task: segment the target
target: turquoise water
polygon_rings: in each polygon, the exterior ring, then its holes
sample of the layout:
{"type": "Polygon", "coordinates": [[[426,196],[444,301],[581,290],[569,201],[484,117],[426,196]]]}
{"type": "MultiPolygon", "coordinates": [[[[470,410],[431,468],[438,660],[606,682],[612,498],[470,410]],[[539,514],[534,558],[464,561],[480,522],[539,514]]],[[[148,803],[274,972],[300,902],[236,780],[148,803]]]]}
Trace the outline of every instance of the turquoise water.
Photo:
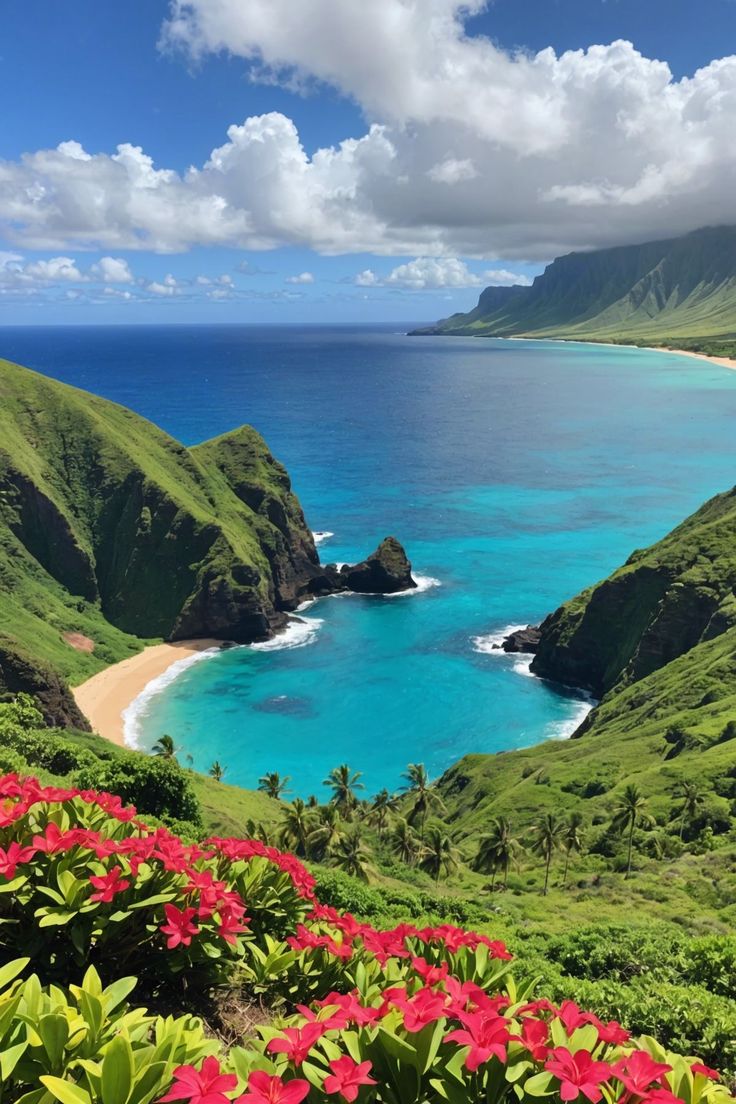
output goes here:
{"type": "Polygon", "coordinates": [[[227,766],[227,780],[251,786],[268,769],[291,775],[296,793],[320,792],[327,770],[344,761],[363,772],[367,791],[396,786],[408,761],[423,761],[435,775],[463,754],[523,746],[570,732],[586,708],[580,698],[528,676],[526,662],[481,650],[506,626],[536,621],[570,595],[608,573],[634,549],[655,540],[707,497],[733,484],[736,373],[670,354],[594,346],[436,338],[410,339],[382,328],[160,327],[122,330],[6,331],[0,333],[0,353],[128,404],[190,444],[247,420],[261,430],[290,471],[312,528],[335,533],[321,548],[323,558],[346,562],[364,556],[389,532],[404,541],[419,576],[439,582],[412,596],[390,598],[339,597],[315,603],[304,615],[308,623],[270,650],[237,648],[191,666],[129,717],[129,729],[145,748],[167,731],[201,769],[218,759],[227,766]]]}

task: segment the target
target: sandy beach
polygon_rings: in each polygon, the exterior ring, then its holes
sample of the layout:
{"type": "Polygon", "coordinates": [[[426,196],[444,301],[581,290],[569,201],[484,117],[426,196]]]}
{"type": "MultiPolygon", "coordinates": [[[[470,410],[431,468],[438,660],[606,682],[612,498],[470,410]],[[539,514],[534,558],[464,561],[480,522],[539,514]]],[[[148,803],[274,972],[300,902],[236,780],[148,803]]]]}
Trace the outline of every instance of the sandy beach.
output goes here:
{"type": "Polygon", "coordinates": [[[662,352],[664,351],[707,361],[732,370],[736,370],[736,359],[723,357],[712,356],[689,350],[685,350],[673,348],[655,347],[648,347],[655,351],[662,352]]]}
{"type": "Polygon", "coordinates": [[[172,665],[205,651],[222,646],[222,642],[210,638],[149,646],[137,655],[103,670],[72,690],[79,707],[88,719],[94,731],[118,745],[124,745],[124,726],[123,713],[152,681],[162,676],[172,665]]]}

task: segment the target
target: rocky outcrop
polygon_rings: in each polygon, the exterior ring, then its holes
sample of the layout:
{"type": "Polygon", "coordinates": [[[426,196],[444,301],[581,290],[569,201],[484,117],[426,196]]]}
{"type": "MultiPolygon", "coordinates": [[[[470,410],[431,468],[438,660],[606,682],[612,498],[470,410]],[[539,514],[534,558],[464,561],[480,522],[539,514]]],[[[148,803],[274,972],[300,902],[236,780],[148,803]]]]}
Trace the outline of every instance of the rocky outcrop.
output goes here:
{"type": "Polygon", "coordinates": [[[703,642],[717,638],[736,626],[736,490],[715,498],[656,545],[632,555],[627,563],[610,577],[563,606],[543,621],[532,671],[539,676],[587,689],[599,698],[613,689],[635,683],[658,671],[703,642]]]}
{"type": "Polygon", "coordinates": [[[501,645],[502,650],[508,653],[521,653],[530,654],[535,653],[538,649],[541,637],[541,632],[539,627],[533,626],[527,626],[526,628],[518,629],[508,635],[503,641],[501,645]]]}
{"type": "Polygon", "coordinates": [[[90,731],[90,725],[79,709],[67,684],[48,665],[42,664],[34,657],[25,653],[10,639],[0,636],[0,700],[19,693],[29,693],[35,698],[47,725],[90,731]]]}
{"type": "Polygon", "coordinates": [[[144,638],[179,639],[205,637],[247,643],[266,639],[278,632],[305,598],[349,590],[389,594],[415,586],[402,545],[389,537],[370,558],[351,568],[323,567],[288,474],[255,430],[246,426],[189,449],[131,411],[0,360],[0,626],[18,644],[0,686],[8,692],[30,688],[48,717],[62,724],[83,724],[63,680],[82,681],[105,664],[132,654],[144,638]],[[96,642],[83,661],[69,639],[75,635],[96,642]]]}
{"type": "Polygon", "coordinates": [[[395,537],[387,537],[381,543],[376,551],[365,560],[355,565],[344,565],[340,571],[340,578],[344,584],[343,588],[356,593],[375,594],[390,594],[416,588],[417,585],[411,574],[411,565],[402,546],[395,537]]]}

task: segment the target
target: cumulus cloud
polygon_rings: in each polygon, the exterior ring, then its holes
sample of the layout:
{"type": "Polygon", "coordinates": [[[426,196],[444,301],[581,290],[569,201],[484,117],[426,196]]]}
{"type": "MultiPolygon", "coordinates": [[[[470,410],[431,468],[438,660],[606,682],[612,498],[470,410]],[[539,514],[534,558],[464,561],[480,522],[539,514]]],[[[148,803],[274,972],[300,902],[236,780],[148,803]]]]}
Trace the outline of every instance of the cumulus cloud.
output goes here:
{"type": "Polygon", "coordinates": [[[381,278],[371,269],[364,270],[356,275],[353,282],[359,287],[398,287],[415,290],[476,287],[491,284],[511,285],[515,284],[526,285],[531,283],[528,277],[504,269],[487,271],[480,275],[473,273],[463,261],[458,258],[443,258],[419,257],[394,268],[386,277],[381,278]]]}
{"type": "Polygon", "coordinates": [[[314,276],[311,272],[305,271],[297,275],[286,277],[285,282],[289,284],[300,285],[305,285],[312,284],[316,281],[314,276]]]}
{"type": "Polygon", "coordinates": [[[668,236],[709,224],[736,223],[736,57],[722,58],[678,82],[665,63],[645,57],[624,41],[556,54],[551,48],[531,55],[506,53],[488,39],[467,34],[464,21],[485,7],[484,0],[228,0],[174,0],[164,42],[195,58],[223,51],[243,59],[253,79],[328,84],[359,103],[367,119],[365,131],[327,148],[307,152],[292,120],[274,111],[229,127],[225,141],[202,163],[182,173],[154,164],[149,152],[126,143],[109,152],[89,152],[71,138],[53,150],[30,151],[19,160],[0,162],[0,226],[9,245],[65,253],[75,248],[152,249],[163,253],[216,244],[255,251],[291,245],[331,254],[354,252],[446,258],[544,259],[564,251],[668,236]]]}
{"type": "Polygon", "coordinates": [[[127,262],[123,259],[106,256],[90,268],[91,274],[105,283],[129,284],[134,282],[134,277],[127,262]]]}
{"type": "Polygon", "coordinates": [[[171,297],[181,294],[182,290],[182,286],[173,275],[169,273],[164,277],[163,281],[151,281],[145,285],[145,290],[154,295],[161,297],[171,297]]]}

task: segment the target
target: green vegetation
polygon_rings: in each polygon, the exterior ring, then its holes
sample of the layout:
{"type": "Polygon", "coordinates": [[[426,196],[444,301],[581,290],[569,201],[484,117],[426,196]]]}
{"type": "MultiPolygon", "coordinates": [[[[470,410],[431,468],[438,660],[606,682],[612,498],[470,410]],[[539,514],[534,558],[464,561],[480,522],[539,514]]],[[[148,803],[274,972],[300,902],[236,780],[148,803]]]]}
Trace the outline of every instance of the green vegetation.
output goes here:
{"type": "Polygon", "coordinates": [[[558,338],[686,348],[711,355],[732,356],[736,351],[736,226],[704,229],[677,239],[566,255],[556,259],[530,287],[488,288],[481,294],[478,306],[467,314],[455,314],[427,332],[465,335],[558,338]]]}
{"type": "Polygon", "coordinates": [[[247,426],[189,450],[132,411],[0,360],[0,692],[28,691],[36,695],[49,721],[77,728],[85,724],[65,684],[77,684],[107,665],[132,655],[151,639],[207,636],[244,641],[265,637],[283,622],[318,562],[312,539],[284,468],[276,462],[257,433],[247,426]]]}

